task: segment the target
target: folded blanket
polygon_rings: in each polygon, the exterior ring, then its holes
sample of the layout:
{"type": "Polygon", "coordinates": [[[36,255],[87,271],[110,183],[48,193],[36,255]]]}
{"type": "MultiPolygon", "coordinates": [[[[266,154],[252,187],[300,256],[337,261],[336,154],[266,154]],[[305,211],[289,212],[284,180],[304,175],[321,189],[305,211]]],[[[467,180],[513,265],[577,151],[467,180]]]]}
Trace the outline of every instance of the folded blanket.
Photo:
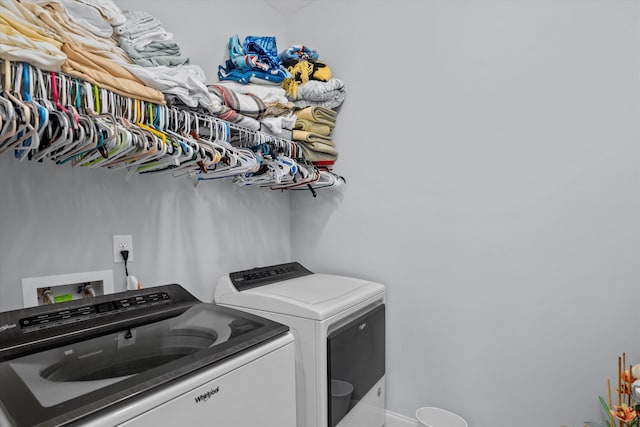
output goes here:
{"type": "Polygon", "coordinates": [[[296,130],[312,132],[318,134],[325,136],[329,136],[332,132],[332,128],[327,125],[304,119],[298,118],[296,121],[294,128],[296,130]]]}
{"type": "Polygon", "coordinates": [[[260,129],[260,122],[254,118],[248,117],[238,113],[230,108],[225,106],[221,112],[217,113],[217,116],[221,119],[231,123],[237,124],[239,125],[256,131],[260,129]]]}
{"type": "Polygon", "coordinates": [[[346,97],[346,93],[343,81],[335,78],[331,78],[326,82],[311,80],[299,86],[295,97],[289,95],[289,99],[299,108],[316,105],[328,108],[335,108],[341,105],[346,97]]]}
{"type": "Polygon", "coordinates": [[[223,103],[224,105],[245,116],[257,119],[266,109],[265,105],[259,97],[251,94],[244,94],[236,92],[233,90],[221,85],[214,84],[208,86],[209,92],[213,95],[217,96],[223,103]]]}
{"type": "Polygon", "coordinates": [[[319,143],[325,145],[335,146],[331,138],[311,132],[297,130],[293,130],[293,140],[309,143],[319,143]]]}
{"type": "Polygon", "coordinates": [[[335,122],[337,113],[330,109],[322,107],[316,106],[311,106],[295,112],[296,116],[300,119],[303,119],[315,122],[320,124],[324,124],[332,128],[335,127],[335,122]]]}
{"type": "Polygon", "coordinates": [[[338,153],[336,149],[331,150],[332,147],[325,148],[325,151],[320,151],[307,147],[305,143],[300,143],[304,158],[313,163],[333,164],[338,157],[338,153]]]}
{"type": "Polygon", "coordinates": [[[255,84],[242,84],[232,81],[223,81],[216,83],[216,85],[225,87],[242,94],[251,94],[259,97],[265,104],[279,102],[286,105],[289,101],[285,95],[285,91],[282,87],[278,86],[255,84]]]}
{"type": "Polygon", "coordinates": [[[62,71],[72,76],[80,78],[124,96],[141,99],[155,103],[163,104],[165,103],[163,94],[159,91],[150,87],[146,86],[143,82],[122,66],[111,60],[81,49],[66,42],[62,47],[62,52],[67,55],[67,59],[62,65],[62,71]]]}
{"type": "Polygon", "coordinates": [[[112,26],[116,26],[124,24],[126,20],[122,10],[111,0],[74,0],[77,2],[83,3],[92,7],[96,8],[101,14],[112,26]]]}
{"type": "Polygon", "coordinates": [[[165,94],[175,95],[186,105],[192,108],[203,107],[208,111],[214,113],[221,111],[223,106],[219,101],[217,104],[204,83],[205,79],[205,73],[198,65],[184,65],[172,67],[156,66],[158,67],[144,67],[137,64],[120,64],[141,80],[148,86],[159,90],[165,94]]]}
{"type": "Polygon", "coordinates": [[[113,33],[113,29],[110,23],[106,21],[98,10],[90,5],[84,4],[84,3],[72,0],[59,0],[61,4],[65,9],[69,17],[80,26],[91,32],[95,35],[106,38],[111,37],[113,33]]]}
{"type": "Polygon", "coordinates": [[[170,42],[153,42],[140,50],[135,49],[134,47],[123,39],[120,39],[120,46],[136,64],[147,67],[162,66],[171,66],[184,65],[189,63],[189,58],[181,55],[177,44],[170,42]],[[163,50],[162,46],[167,46],[167,49],[163,50]]]}

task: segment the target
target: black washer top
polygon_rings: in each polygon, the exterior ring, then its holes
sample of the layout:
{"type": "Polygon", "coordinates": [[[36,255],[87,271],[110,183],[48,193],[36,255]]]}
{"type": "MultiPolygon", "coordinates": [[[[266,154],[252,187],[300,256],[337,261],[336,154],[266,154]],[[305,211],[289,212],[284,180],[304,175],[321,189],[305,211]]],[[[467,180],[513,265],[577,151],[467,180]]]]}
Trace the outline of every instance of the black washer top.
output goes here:
{"type": "Polygon", "coordinates": [[[50,427],[79,425],[107,408],[131,401],[184,376],[209,367],[287,332],[289,327],[264,318],[229,308],[201,302],[179,285],[162,286],[0,313],[0,408],[15,426],[50,427]],[[71,388],[58,385],[66,382],[78,384],[71,388]]]}

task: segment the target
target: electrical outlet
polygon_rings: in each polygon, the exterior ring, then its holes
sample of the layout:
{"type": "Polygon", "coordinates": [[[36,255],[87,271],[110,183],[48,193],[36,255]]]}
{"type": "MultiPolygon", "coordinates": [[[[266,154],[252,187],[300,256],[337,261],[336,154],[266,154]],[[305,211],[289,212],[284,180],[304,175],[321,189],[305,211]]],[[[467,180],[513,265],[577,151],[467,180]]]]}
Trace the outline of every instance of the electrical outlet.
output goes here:
{"type": "Polygon", "coordinates": [[[132,262],[134,260],[133,256],[132,237],[131,235],[113,235],[113,255],[114,263],[120,263],[124,262],[120,251],[125,250],[129,250],[128,262],[132,262]]]}

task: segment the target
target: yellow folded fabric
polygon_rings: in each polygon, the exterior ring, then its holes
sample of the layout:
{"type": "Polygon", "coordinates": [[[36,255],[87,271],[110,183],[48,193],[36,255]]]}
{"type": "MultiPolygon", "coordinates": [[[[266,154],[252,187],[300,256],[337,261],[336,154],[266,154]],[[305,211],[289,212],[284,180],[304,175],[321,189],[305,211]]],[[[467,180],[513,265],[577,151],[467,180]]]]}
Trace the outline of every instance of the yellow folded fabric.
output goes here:
{"type": "Polygon", "coordinates": [[[292,139],[296,141],[309,142],[309,143],[316,142],[333,146],[335,146],[335,143],[329,137],[317,134],[312,132],[297,130],[293,130],[292,135],[292,139]]]}
{"type": "Polygon", "coordinates": [[[335,127],[336,116],[337,114],[336,112],[330,109],[324,107],[316,106],[311,106],[295,112],[297,117],[303,119],[326,125],[332,128],[335,127]]]}
{"type": "Polygon", "coordinates": [[[7,26],[12,28],[17,32],[32,40],[49,43],[61,49],[62,44],[54,31],[41,25],[36,25],[39,21],[37,17],[24,8],[21,3],[11,3],[0,5],[0,21],[7,26]],[[11,6],[16,7],[15,11],[7,8],[11,6]]]}
{"type": "Polygon", "coordinates": [[[331,150],[319,151],[312,149],[308,147],[304,143],[300,143],[303,152],[304,158],[311,162],[318,162],[335,161],[338,157],[338,153],[336,149],[331,150]]]}
{"type": "Polygon", "coordinates": [[[59,72],[62,64],[66,60],[66,56],[59,47],[52,43],[36,39],[31,39],[12,27],[0,22],[0,58],[10,61],[27,62],[42,69],[59,72]]]}
{"type": "Polygon", "coordinates": [[[61,49],[67,55],[67,59],[62,65],[62,71],[73,76],[83,79],[121,95],[160,104],[165,104],[164,96],[161,92],[146,85],[126,69],[112,60],[103,57],[81,49],[66,42],[61,49]]]}
{"type": "Polygon", "coordinates": [[[328,125],[314,122],[309,120],[298,118],[294,126],[294,130],[299,130],[311,132],[321,135],[325,136],[329,136],[332,132],[332,128],[328,125]]]}

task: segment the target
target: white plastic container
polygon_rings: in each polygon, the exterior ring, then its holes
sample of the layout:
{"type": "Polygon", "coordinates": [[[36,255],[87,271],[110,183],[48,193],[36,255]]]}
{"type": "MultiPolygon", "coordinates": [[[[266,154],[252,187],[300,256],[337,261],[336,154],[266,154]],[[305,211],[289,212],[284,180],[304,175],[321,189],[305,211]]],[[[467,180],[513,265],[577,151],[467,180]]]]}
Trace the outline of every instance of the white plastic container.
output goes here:
{"type": "Polygon", "coordinates": [[[331,379],[331,394],[332,416],[332,425],[337,425],[338,423],[348,411],[351,400],[351,396],[353,392],[353,385],[344,381],[331,379]]]}
{"type": "Polygon", "coordinates": [[[460,416],[444,409],[433,407],[422,407],[416,411],[416,417],[418,421],[418,425],[421,427],[468,427],[467,422],[460,416]]]}

